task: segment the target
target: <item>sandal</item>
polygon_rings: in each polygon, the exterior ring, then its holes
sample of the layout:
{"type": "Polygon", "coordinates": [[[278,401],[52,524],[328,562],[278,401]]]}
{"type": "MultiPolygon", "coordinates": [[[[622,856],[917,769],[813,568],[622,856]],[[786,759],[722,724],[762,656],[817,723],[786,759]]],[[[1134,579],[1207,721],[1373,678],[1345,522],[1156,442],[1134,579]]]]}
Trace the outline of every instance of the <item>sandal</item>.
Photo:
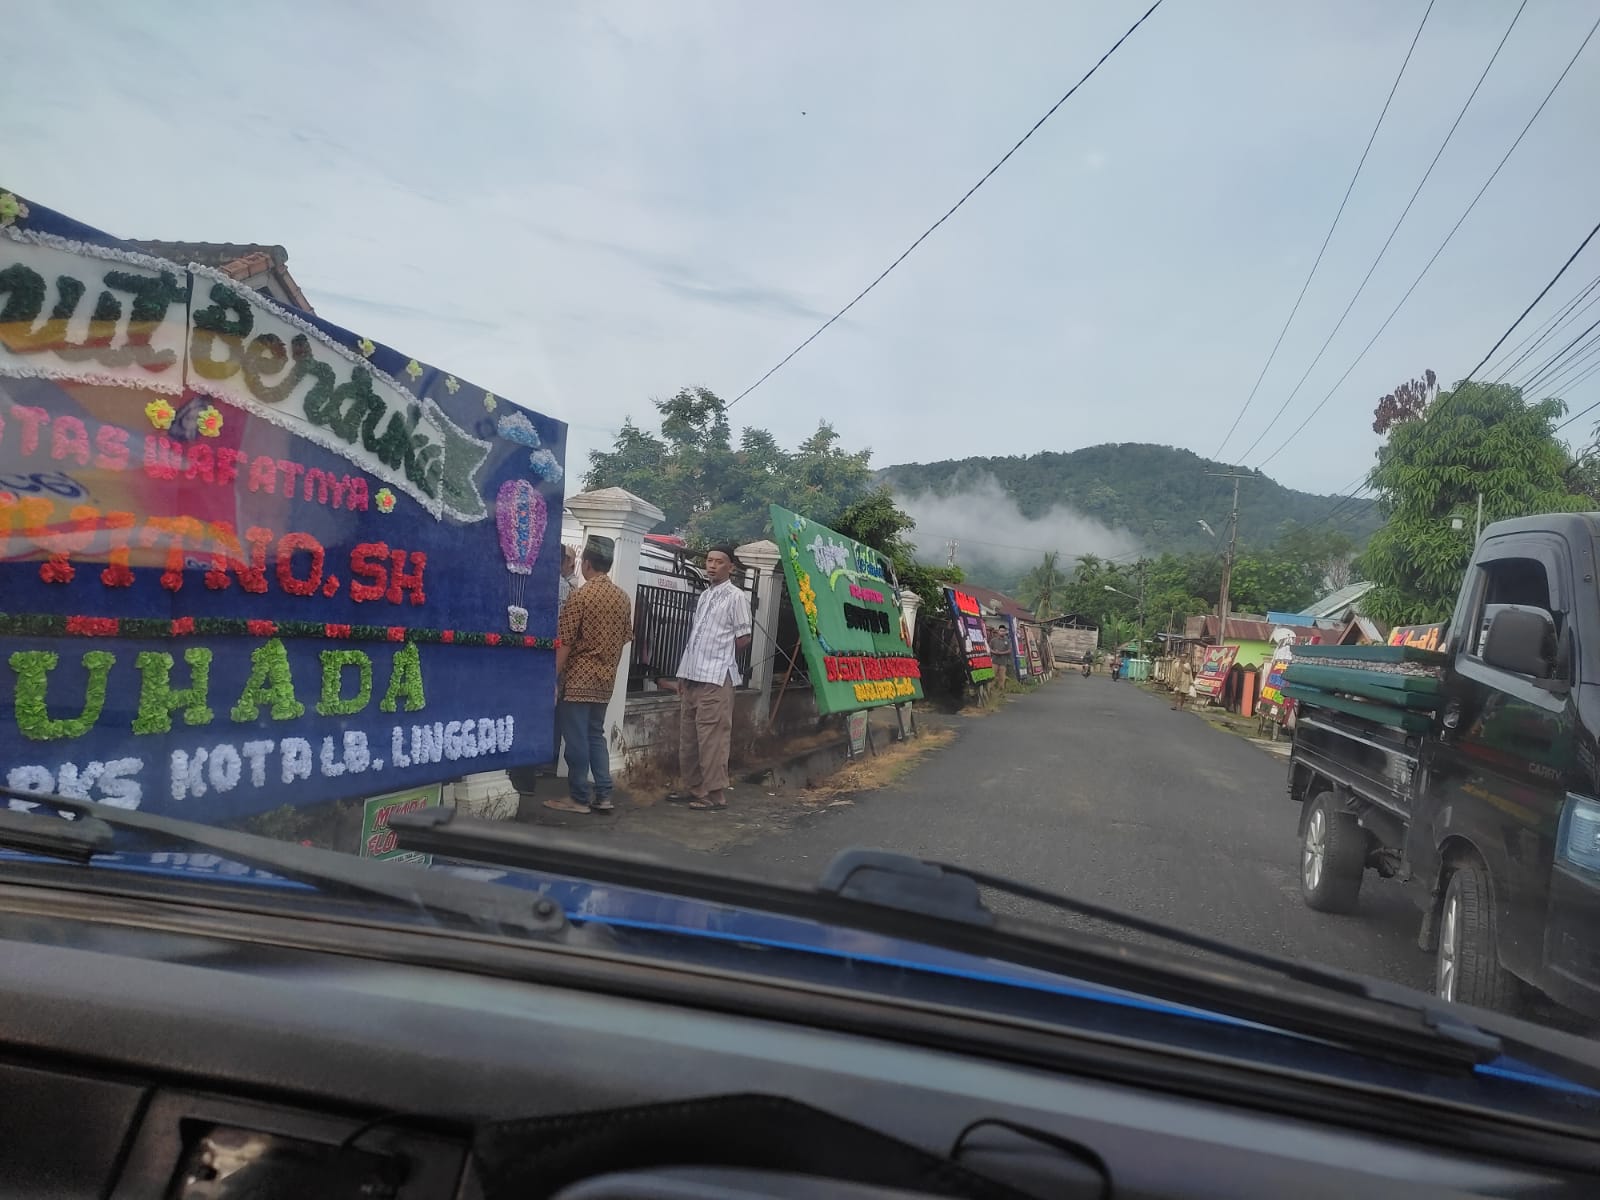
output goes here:
{"type": "Polygon", "coordinates": [[[711,801],[707,796],[691,800],[688,804],[689,809],[704,811],[723,811],[727,806],[725,801],[718,803],[711,801]]]}

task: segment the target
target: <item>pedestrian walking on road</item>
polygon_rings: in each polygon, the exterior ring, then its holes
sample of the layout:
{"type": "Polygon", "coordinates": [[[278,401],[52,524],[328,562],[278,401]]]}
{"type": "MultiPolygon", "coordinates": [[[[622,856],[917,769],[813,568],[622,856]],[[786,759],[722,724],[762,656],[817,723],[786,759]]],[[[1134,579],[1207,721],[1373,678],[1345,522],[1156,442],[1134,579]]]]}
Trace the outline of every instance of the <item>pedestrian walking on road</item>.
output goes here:
{"type": "Polygon", "coordinates": [[[1187,651],[1179,658],[1174,681],[1174,702],[1171,706],[1173,710],[1181,710],[1185,708],[1187,701],[1196,695],[1196,690],[1193,671],[1187,651]]]}
{"type": "Polygon", "coordinates": [[[674,681],[680,694],[679,775],[683,790],[669,795],[668,799],[698,810],[725,810],[735,688],[742,682],[736,655],[750,644],[753,624],[748,596],[730,580],[737,564],[733,546],[724,544],[713,547],[706,556],[705,569],[710,585],[698,599],[686,648],[674,681]]]}
{"type": "Polygon", "coordinates": [[[611,770],[604,718],[613,693],[620,658],[632,636],[631,599],[608,578],[613,559],[604,547],[592,544],[584,549],[581,559],[582,586],[573,591],[558,617],[559,643],[556,650],[559,725],[565,744],[569,796],[548,798],[543,804],[552,810],[581,813],[613,811],[611,770]]]}

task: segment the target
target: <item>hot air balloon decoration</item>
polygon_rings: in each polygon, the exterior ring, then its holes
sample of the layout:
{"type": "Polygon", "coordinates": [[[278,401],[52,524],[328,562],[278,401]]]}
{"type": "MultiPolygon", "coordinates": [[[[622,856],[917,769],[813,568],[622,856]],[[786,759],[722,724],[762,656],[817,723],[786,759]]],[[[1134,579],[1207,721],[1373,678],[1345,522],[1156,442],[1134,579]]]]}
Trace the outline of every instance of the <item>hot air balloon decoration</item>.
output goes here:
{"type": "Polygon", "coordinates": [[[545,499],[530,482],[524,479],[514,479],[503,484],[497,493],[496,518],[500,544],[511,579],[508,615],[511,631],[522,633],[527,630],[528,612],[524,604],[526,583],[539,554],[546,531],[548,517],[545,499]]]}

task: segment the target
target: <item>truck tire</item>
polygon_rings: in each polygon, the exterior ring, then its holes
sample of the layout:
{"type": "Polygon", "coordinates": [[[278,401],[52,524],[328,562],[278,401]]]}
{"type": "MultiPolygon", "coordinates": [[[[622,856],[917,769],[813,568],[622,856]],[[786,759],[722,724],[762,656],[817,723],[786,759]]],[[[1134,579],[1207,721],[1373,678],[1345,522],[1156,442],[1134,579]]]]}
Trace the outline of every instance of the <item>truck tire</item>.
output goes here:
{"type": "Polygon", "coordinates": [[[1519,1009],[1522,993],[1517,979],[1501,966],[1498,956],[1496,922],[1487,871],[1479,861],[1470,857],[1459,862],[1452,870],[1441,905],[1434,991],[1441,998],[1511,1014],[1519,1009]]]}
{"type": "Polygon", "coordinates": [[[1302,836],[1300,881],[1304,903],[1314,910],[1333,913],[1349,913],[1356,909],[1365,868],[1366,836],[1353,815],[1339,808],[1331,791],[1321,791],[1311,798],[1302,836]]]}

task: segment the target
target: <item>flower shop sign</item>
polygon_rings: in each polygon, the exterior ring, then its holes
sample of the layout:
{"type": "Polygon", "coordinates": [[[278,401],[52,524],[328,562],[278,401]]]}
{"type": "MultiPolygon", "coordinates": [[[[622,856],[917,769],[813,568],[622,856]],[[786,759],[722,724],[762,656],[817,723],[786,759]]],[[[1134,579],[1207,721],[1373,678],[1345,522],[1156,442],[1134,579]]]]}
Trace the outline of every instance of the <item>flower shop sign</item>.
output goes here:
{"type": "Polygon", "coordinates": [[[416,395],[304,319],[221,274],[195,265],[186,270],[147,256],[15,231],[0,241],[0,374],[75,382],[132,386],[175,396],[191,391],[215,397],[323,445],[368,473],[408,493],[431,513],[478,520],[487,510],[474,481],[491,446],[455,424],[437,404],[416,395]]]}
{"type": "Polygon", "coordinates": [[[846,712],[921,698],[920,667],[906,640],[896,590],[885,562],[878,552],[780,506],[771,506],[771,521],[779,544],[788,593],[793,604],[803,652],[820,713],[846,712]]]}
{"type": "Polygon", "coordinates": [[[976,598],[955,588],[946,588],[945,591],[967,666],[970,681],[976,685],[994,680],[996,674],[981,607],[976,598]]]}
{"type": "Polygon", "coordinates": [[[64,794],[212,822],[279,807],[384,794],[550,757],[556,591],[564,425],[535,413],[504,408],[494,394],[308,314],[282,307],[217,273],[156,260],[32,203],[7,209],[0,236],[0,780],[16,790],[64,794]]]}

